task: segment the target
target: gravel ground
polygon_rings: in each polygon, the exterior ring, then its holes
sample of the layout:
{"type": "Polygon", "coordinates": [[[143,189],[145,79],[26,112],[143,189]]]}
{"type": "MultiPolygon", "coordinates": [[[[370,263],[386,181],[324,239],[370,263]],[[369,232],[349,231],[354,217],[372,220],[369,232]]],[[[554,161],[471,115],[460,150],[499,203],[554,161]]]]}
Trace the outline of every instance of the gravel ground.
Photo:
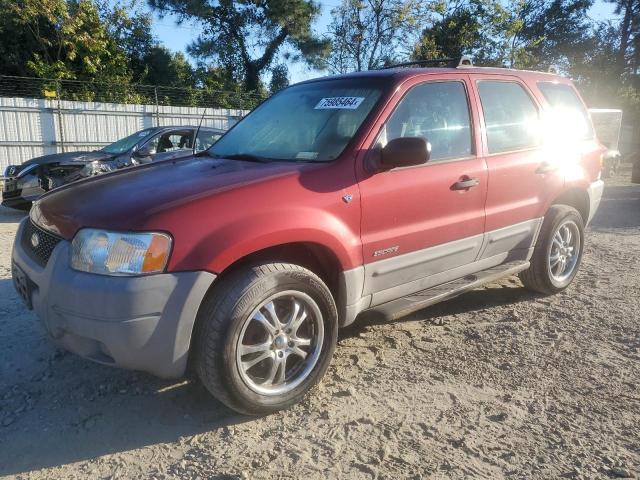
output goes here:
{"type": "Polygon", "coordinates": [[[240,417],[212,399],[198,383],[162,381],[143,374],[96,365],[51,347],[34,317],[20,302],[10,281],[10,248],[20,215],[5,209],[0,212],[0,475],[18,478],[399,478],[607,478],[640,476],[640,189],[617,177],[608,183],[600,210],[589,230],[587,248],[580,274],[572,287],[560,295],[545,298],[527,293],[516,278],[510,278],[389,324],[369,318],[342,332],[331,368],[321,385],[301,404],[288,411],[259,418],[240,417]]]}

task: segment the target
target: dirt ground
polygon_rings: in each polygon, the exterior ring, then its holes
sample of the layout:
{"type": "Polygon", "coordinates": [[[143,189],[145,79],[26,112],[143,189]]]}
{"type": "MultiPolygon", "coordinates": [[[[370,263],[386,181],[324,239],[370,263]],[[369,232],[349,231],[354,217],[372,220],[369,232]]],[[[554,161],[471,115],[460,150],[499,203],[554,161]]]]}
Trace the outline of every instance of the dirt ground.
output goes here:
{"type": "Polygon", "coordinates": [[[100,366],[51,347],[34,316],[23,307],[10,281],[10,248],[20,215],[5,209],[0,212],[0,475],[16,478],[430,478],[508,478],[523,479],[640,477],[640,188],[619,177],[608,183],[600,210],[588,233],[587,248],[580,274],[572,287],[560,295],[545,298],[528,293],[514,277],[388,324],[367,318],[342,333],[330,371],[322,382],[304,402],[291,410],[260,418],[238,416],[211,398],[198,383],[161,381],[147,375],[100,366]]]}

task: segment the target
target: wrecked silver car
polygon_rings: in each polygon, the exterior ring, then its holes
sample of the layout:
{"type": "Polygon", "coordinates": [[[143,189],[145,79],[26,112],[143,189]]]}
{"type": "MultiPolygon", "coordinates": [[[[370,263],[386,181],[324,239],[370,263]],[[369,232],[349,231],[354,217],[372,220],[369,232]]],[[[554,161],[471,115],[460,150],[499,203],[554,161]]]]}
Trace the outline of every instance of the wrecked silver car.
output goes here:
{"type": "Polygon", "coordinates": [[[85,178],[119,169],[155,161],[175,159],[207,149],[224,134],[224,130],[206,127],[184,126],[168,126],[144,129],[95,151],[70,152],[48,155],[32,159],[20,165],[9,165],[5,171],[2,198],[2,206],[28,210],[32,202],[48,191],[63,185],[85,178]]]}

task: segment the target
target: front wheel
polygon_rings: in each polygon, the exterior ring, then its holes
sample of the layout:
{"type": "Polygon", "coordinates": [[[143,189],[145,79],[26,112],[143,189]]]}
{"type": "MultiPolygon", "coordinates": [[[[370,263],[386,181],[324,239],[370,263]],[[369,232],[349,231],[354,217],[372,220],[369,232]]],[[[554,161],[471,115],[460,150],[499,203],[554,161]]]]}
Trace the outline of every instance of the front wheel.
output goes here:
{"type": "Polygon", "coordinates": [[[531,260],[531,267],[518,275],[526,288],[545,294],[551,294],[559,292],[567,288],[576,276],[582,257],[584,246],[584,226],[582,218],[578,211],[570,206],[562,205],[555,205],[550,208],[545,217],[531,260]]]}
{"type": "Polygon", "coordinates": [[[195,365],[198,375],[205,386],[214,396],[231,408],[245,414],[264,414],[285,408],[299,401],[321,379],[329,365],[337,339],[337,312],[331,293],[322,280],[309,270],[293,264],[272,263],[247,267],[219,280],[221,284],[214,288],[203,304],[199,312],[195,334],[195,365]]]}

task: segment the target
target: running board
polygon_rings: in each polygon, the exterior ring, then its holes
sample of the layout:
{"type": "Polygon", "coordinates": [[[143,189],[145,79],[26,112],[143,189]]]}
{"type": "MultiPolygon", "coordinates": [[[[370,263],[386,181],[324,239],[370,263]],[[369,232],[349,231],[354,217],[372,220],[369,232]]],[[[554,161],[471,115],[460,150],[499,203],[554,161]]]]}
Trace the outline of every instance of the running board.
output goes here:
{"type": "Polygon", "coordinates": [[[374,307],[369,310],[382,314],[390,320],[398,318],[431,305],[450,299],[488,283],[513,275],[527,269],[530,265],[530,261],[517,261],[506,263],[466,276],[462,278],[429,288],[374,307]]]}

